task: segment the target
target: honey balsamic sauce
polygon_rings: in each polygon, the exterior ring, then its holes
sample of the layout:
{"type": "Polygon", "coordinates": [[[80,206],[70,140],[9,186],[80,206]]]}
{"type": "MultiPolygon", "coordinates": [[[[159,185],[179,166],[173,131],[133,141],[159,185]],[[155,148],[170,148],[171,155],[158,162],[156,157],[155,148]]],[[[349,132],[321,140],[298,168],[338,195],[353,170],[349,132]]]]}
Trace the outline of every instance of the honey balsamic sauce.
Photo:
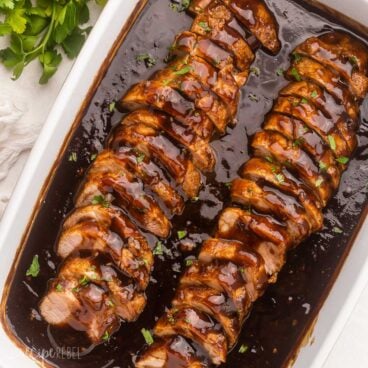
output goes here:
{"type": "MultiPolygon", "coordinates": [[[[290,54],[294,47],[312,35],[317,35],[332,28],[346,30],[339,22],[310,7],[287,0],[267,0],[280,25],[280,36],[283,45],[281,53],[275,57],[259,50],[254,65],[260,73],[255,69],[242,93],[238,117],[238,124],[223,137],[213,143],[218,159],[215,173],[205,178],[205,185],[197,202],[187,204],[183,214],[174,218],[172,236],[164,242],[164,256],[155,256],[155,269],[147,292],[148,304],[138,321],[124,325],[108,342],[93,349],[86,349],[87,343],[83,335],[71,330],[49,327],[38,314],[38,303],[46,291],[48,279],[55,277],[60,260],[55,256],[54,247],[63,219],[73,207],[73,197],[95,153],[102,149],[104,142],[112,127],[121,121],[122,114],[112,109],[112,102],[120,98],[132,84],[147,78],[156,70],[162,68],[168,48],[178,32],[189,28],[192,18],[186,14],[174,12],[168,0],[150,0],[118,50],[71,139],[38,209],[10,283],[7,298],[3,303],[4,313],[3,320],[11,336],[24,344],[22,349],[43,354],[50,365],[57,367],[134,367],[134,358],[145,342],[141,332],[142,328],[150,329],[169,304],[172,298],[186,258],[194,258],[202,241],[212,233],[219,213],[229,201],[229,190],[226,184],[237,176],[238,169],[248,159],[249,139],[258,130],[279,91],[286,83],[279,70],[288,68],[290,54]],[[39,254],[41,270],[37,278],[26,277],[26,272],[35,254],[39,254]],[[158,62],[151,68],[136,59],[137,55],[150,53],[158,62]],[[67,349],[57,351],[56,347],[73,347],[74,356],[68,356],[67,349]],[[177,231],[187,230],[187,238],[179,241],[177,231]],[[197,247],[188,252],[188,243],[192,242],[197,247]]],[[[325,211],[325,225],[323,231],[314,235],[289,254],[287,263],[280,274],[277,284],[270,286],[264,296],[256,302],[237,345],[223,367],[240,368],[284,368],[295,354],[305,334],[310,328],[349,250],[358,227],[365,216],[368,194],[368,103],[366,99],[361,110],[362,116],[359,134],[360,145],[342,180],[339,191],[325,211]],[[248,347],[246,353],[239,353],[240,343],[248,347]]],[[[149,235],[150,244],[153,248],[157,239],[149,235]]]]}

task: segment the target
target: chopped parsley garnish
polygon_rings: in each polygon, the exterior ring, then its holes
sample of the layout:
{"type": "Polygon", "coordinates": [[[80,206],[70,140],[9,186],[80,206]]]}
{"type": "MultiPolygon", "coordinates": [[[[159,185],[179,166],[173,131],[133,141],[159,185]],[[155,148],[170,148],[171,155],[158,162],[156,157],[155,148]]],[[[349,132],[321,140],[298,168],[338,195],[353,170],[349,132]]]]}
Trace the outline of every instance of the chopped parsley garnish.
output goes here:
{"type": "Polygon", "coordinates": [[[275,177],[280,184],[284,183],[285,179],[284,175],[280,173],[276,174],[275,173],[275,177]]]}
{"type": "Polygon", "coordinates": [[[321,186],[324,181],[325,180],[321,177],[317,179],[315,183],[315,185],[317,188],[321,186]]]}
{"type": "Polygon", "coordinates": [[[211,32],[212,28],[211,30],[211,27],[209,27],[208,23],[204,21],[198,23],[201,28],[206,32],[208,33],[211,32]]]}
{"type": "Polygon", "coordinates": [[[145,158],[145,154],[142,152],[137,152],[136,160],[137,164],[139,164],[143,162],[145,158]]]}
{"type": "Polygon", "coordinates": [[[57,284],[55,288],[57,292],[62,292],[63,290],[63,286],[61,284],[57,284]]]}
{"type": "Polygon", "coordinates": [[[306,98],[302,98],[301,101],[302,104],[309,104],[309,102],[306,98]]]}
{"type": "Polygon", "coordinates": [[[265,158],[268,162],[273,163],[273,158],[270,156],[266,156],[265,158]]]}
{"type": "Polygon", "coordinates": [[[334,152],[336,149],[336,143],[334,137],[330,135],[328,135],[328,139],[330,147],[334,152]]]}
{"type": "Polygon", "coordinates": [[[186,66],[185,66],[179,70],[175,71],[174,74],[177,75],[184,75],[188,73],[192,70],[192,67],[188,65],[186,66]]]}
{"type": "Polygon", "coordinates": [[[278,68],[276,71],[277,76],[283,76],[285,71],[281,68],[278,68]]]}
{"type": "Polygon", "coordinates": [[[185,263],[187,267],[191,267],[189,266],[193,265],[194,261],[193,259],[186,259],[185,263]]]}
{"type": "Polygon", "coordinates": [[[232,186],[232,182],[228,182],[226,184],[225,182],[225,186],[228,188],[231,188],[232,186]]]}
{"type": "Polygon", "coordinates": [[[75,152],[71,152],[68,158],[68,161],[71,162],[77,162],[77,153],[75,152]]]}
{"type": "Polygon", "coordinates": [[[319,164],[319,166],[320,170],[324,171],[328,169],[328,167],[324,162],[320,161],[319,164]]]}
{"type": "Polygon", "coordinates": [[[334,227],[333,227],[332,231],[337,234],[342,234],[343,232],[344,231],[340,228],[336,226],[334,227]]]}
{"type": "Polygon", "coordinates": [[[294,77],[296,81],[301,81],[302,79],[297,69],[294,67],[293,69],[292,67],[290,74],[294,77]]]}
{"type": "Polygon", "coordinates": [[[318,97],[318,93],[315,89],[311,94],[311,97],[314,99],[318,97]]]}
{"type": "Polygon", "coordinates": [[[301,146],[303,143],[304,142],[304,138],[302,137],[300,137],[298,138],[293,141],[293,146],[294,148],[297,147],[301,146]]]}
{"type": "Polygon", "coordinates": [[[115,111],[116,103],[115,101],[114,101],[110,103],[109,106],[109,110],[111,113],[115,111]]]}
{"type": "Polygon", "coordinates": [[[167,313],[167,318],[170,324],[173,325],[175,324],[175,318],[173,314],[174,313],[167,313]]]}
{"type": "Polygon", "coordinates": [[[144,328],[142,328],[141,331],[142,334],[145,340],[145,341],[148,345],[152,345],[154,343],[154,339],[150,331],[144,328]]]}
{"type": "Polygon", "coordinates": [[[144,53],[146,54],[141,54],[136,56],[136,61],[139,62],[144,62],[147,68],[150,68],[154,66],[157,62],[155,58],[150,54],[148,53],[144,53]]]}
{"type": "Polygon", "coordinates": [[[301,101],[300,99],[294,98],[295,99],[290,99],[290,102],[292,102],[292,105],[295,107],[299,106],[301,102],[301,101]]]}
{"type": "Polygon", "coordinates": [[[182,12],[189,8],[189,7],[191,0],[182,0],[180,1],[176,0],[172,0],[172,1],[169,5],[171,9],[177,12],[182,12]]]}
{"type": "Polygon", "coordinates": [[[97,155],[96,153],[92,154],[91,153],[90,160],[93,161],[96,159],[97,155]]]}
{"type": "Polygon", "coordinates": [[[339,157],[335,160],[341,164],[347,164],[349,162],[349,158],[344,156],[340,156],[342,157],[339,157]]]}
{"type": "Polygon", "coordinates": [[[177,233],[178,239],[180,240],[184,239],[187,235],[187,231],[185,230],[179,230],[177,233]]]}
{"type": "Polygon", "coordinates": [[[161,241],[157,241],[156,245],[153,251],[153,255],[162,255],[164,254],[163,247],[163,243],[161,241]]]}
{"type": "Polygon", "coordinates": [[[114,302],[110,299],[108,300],[107,300],[106,304],[107,306],[112,308],[113,307],[115,306],[114,302]]]}
{"type": "Polygon", "coordinates": [[[91,202],[94,205],[101,205],[106,208],[109,208],[110,206],[110,202],[106,200],[104,196],[100,195],[95,195],[97,196],[94,196],[91,202]]]}
{"type": "Polygon", "coordinates": [[[169,85],[173,80],[174,79],[167,79],[163,80],[163,86],[165,86],[165,87],[169,85]]]}
{"type": "Polygon", "coordinates": [[[90,283],[90,279],[85,275],[79,280],[79,285],[83,287],[88,285],[90,283]]]}
{"type": "Polygon", "coordinates": [[[295,52],[292,53],[293,58],[296,63],[300,61],[302,58],[302,57],[299,53],[295,52]]]}
{"type": "Polygon", "coordinates": [[[257,97],[258,96],[252,93],[249,93],[248,97],[251,101],[256,102],[260,101],[259,100],[259,98],[257,97]]]}
{"type": "Polygon", "coordinates": [[[110,336],[111,337],[109,332],[107,331],[106,330],[103,336],[102,335],[102,339],[104,342],[108,342],[110,340],[110,336]]]}
{"type": "Polygon", "coordinates": [[[358,63],[358,58],[357,60],[356,56],[351,56],[350,58],[349,56],[349,61],[351,65],[356,66],[358,63]]]}
{"type": "Polygon", "coordinates": [[[259,75],[260,77],[260,73],[261,73],[259,68],[257,67],[251,67],[250,69],[251,73],[252,73],[258,77],[259,75]]]}
{"type": "Polygon", "coordinates": [[[30,266],[26,272],[26,276],[37,277],[40,271],[40,267],[38,254],[37,256],[36,254],[33,258],[32,262],[30,266]]]}
{"type": "Polygon", "coordinates": [[[239,349],[239,353],[243,354],[247,352],[249,348],[248,347],[247,345],[243,344],[242,344],[239,349]]]}

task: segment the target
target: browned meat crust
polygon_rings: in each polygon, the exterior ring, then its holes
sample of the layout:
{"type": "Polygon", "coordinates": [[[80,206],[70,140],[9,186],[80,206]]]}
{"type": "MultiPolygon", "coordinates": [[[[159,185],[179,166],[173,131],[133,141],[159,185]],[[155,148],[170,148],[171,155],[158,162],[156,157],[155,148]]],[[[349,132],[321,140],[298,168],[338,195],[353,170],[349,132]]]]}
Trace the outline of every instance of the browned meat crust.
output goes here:
{"type": "MultiPolygon", "coordinates": [[[[355,74],[363,81],[367,76],[366,62],[368,55],[358,40],[351,39],[351,43],[357,51],[355,70],[347,70],[345,63],[347,55],[353,52],[346,35],[336,33],[307,40],[297,51],[310,45],[314,53],[307,49],[308,58],[298,58],[288,74],[298,80],[289,84],[281,92],[265,122],[263,130],[255,134],[252,141],[254,156],[240,170],[240,177],[231,182],[231,200],[235,206],[225,209],[220,215],[215,237],[207,240],[202,245],[198,258],[183,274],[178,291],[173,303],[174,310],[193,309],[207,315],[212,320],[217,320],[230,350],[234,345],[240,332],[240,328],[254,301],[261,296],[267,284],[275,282],[278,274],[285,262],[288,249],[295,246],[312,233],[321,229],[323,222],[322,211],[338,186],[342,174],[356,146],[356,119],[358,115],[358,95],[355,74]],[[351,89],[338,80],[345,78],[351,89]],[[321,50],[330,50],[330,54],[321,50]],[[215,308],[213,301],[218,301],[215,308]]],[[[202,329],[211,339],[203,336],[199,339],[189,332],[169,327],[166,317],[158,323],[160,336],[165,336],[166,332],[171,339],[180,334],[199,343],[210,358],[212,364],[218,365],[224,361],[225,345],[219,345],[223,340],[211,329],[202,329]]],[[[152,358],[156,349],[162,349],[162,343],[147,350],[136,366],[143,368],[148,368],[147,362],[152,358]]],[[[194,4],[209,5],[207,0],[198,0],[194,4]]],[[[206,367],[211,365],[202,361],[206,367]]],[[[242,1],[233,1],[236,5],[242,1]]]]}
{"type": "MultiPolygon", "coordinates": [[[[272,16],[262,2],[240,2],[236,8],[227,2],[216,0],[201,14],[196,17],[190,30],[177,36],[171,51],[172,60],[165,69],[155,73],[150,80],[137,83],[119,100],[119,107],[128,112],[109,138],[106,149],[98,155],[88,171],[75,201],[75,209],[66,219],[57,244],[57,253],[63,260],[60,270],[41,303],[41,312],[46,321],[55,325],[67,325],[85,332],[93,343],[98,344],[117,330],[121,321],[133,321],[138,318],[146,304],[145,293],[153,266],[153,255],[145,237],[139,232],[138,227],[160,238],[167,238],[171,231],[171,219],[183,212],[186,200],[197,197],[202,184],[202,173],[214,171],[216,156],[210,144],[216,133],[225,134],[227,127],[235,122],[241,87],[247,80],[251,64],[255,57],[253,48],[257,48],[248,32],[252,32],[273,52],[278,50],[277,27],[272,16]],[[254,24],[243,17],[241,6],[250,10],[256,20],[254,24]]],[[[173,350],[180,345],[189,351],[191,347],[190,339],[205,347],[216,364],[225,361],[229,341],[222,333],[222,324],[227,324],[227,332],[232,335],[231,345],[235,343],[244,316],[233,322],[233,317],[247,305],[256,298],[261,291],[254,285],[262,280],[273,265],[261,266],[263,259],[250,247],[246,247],[237,242],[217,239],[200,253],[204,262],[215,249],[222,263],[201,267],[201,277],[216,278],[217,293],[209,286],[197,285],[203,296],[196,307],[180,307],[175,313],[178,317],[173,324],[166,318],[161,319],[155,331],[164,338],[153,355],[148,355],[146,362],[157,366],[173,357],[183,360],[188,367],[199,368],[205,366],[203,359],[197,359],[195,353],[184,356],[173,350]],[[217,308],[212,298],[225,298],[234,310],[230,311],[224,306],[217,308]],[[233,253],[223,252],[226,244],[233,253]],[[224,274],[235,282],[222,280],[224,274]],[[239,257],[235,259],[234,252],[240,250],[239,257]],[[171,336],[179,333],[189,338],[171,336]],[[226,293],[231,293],[231,297],[226,299],[226,293]]],[[[287,235],[270,220],[272,231],[261,230],[262,221],[254,220],[254,228],[272,237],[287,235]]],[[[193,295],[186,288],[178,297],[180,305],[193,299],[193,295]]],[[[195,274],[188,271],[188,279],[196,278],[195,274]]],[[[265,249],[262,244],[256,249],[265,249]]]]}

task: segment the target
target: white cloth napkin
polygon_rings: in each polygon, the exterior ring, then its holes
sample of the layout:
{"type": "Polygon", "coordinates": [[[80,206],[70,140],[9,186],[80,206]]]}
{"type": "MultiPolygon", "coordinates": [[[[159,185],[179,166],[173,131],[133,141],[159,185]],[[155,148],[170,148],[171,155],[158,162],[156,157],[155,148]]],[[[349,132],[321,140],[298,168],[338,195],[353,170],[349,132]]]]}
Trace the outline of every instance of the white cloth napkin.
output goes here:
{"type": "MultiPolygon", "coordinates": [[[[38,84],[41,72],[41,68],[36,61],[28,65],[20,79],[16,81],[11,81],[11,74],[1,63],[0,68],[0,220],[22,169],[27,158],[27,152],[31,149],[62,86],[72,66],[73,62],[65,56],[57,72],[47,85],[42,86],[38,84]]],[[[100,14],[101,8],[91,1],[90,17],[91,15],[90,25],[94,24],[100,14]]],[[[0,49],[6,47],[6,39],[0,36],[0,49]]]]}

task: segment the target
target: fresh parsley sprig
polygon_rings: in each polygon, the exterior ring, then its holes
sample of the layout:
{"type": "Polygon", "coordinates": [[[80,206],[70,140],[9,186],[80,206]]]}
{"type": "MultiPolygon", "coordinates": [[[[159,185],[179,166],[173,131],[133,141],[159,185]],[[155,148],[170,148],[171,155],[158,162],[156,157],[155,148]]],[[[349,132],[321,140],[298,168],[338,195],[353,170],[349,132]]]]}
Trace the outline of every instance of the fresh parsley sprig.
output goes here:
{"type": "MultiPolygon", "coordinates": [[[[81,28],[89,19],[89,13],[88,0],[0,0],[0,36],[9,36],[9,46],[0,51],[0,59],[4,66],[12,70],[14,80],[18,79],[27,65],[37,58],[42,67],[42,73],[39,82],[44,85],[55,74],[62,59],[62,50],[71,60],[77,56],[91,28],[89,27],[81,28]]],[[[95,0],[102,6],[107,0],[95,0]]]]}

